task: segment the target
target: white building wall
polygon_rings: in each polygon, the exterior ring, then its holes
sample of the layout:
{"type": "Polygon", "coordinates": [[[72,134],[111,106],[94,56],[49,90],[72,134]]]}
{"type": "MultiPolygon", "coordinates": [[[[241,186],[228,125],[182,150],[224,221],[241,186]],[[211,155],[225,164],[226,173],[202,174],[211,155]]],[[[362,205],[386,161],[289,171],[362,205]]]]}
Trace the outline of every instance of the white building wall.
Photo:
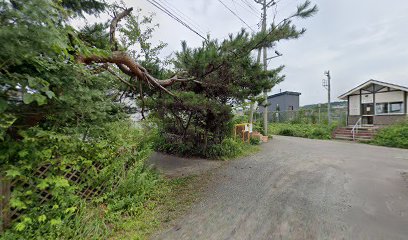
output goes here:
{"type": "Polygon", "coordinates": [[[362,97],[362,103],[373,103],[374,101],[373,94],[363,94],[362,97]]]}
{"type": "Polygon", "coordinates": [[[376,93],[375,97],[376,103],[380,103],[395,102],[399,102],[404,101],[404,92],[402,91],[393,91],[395,92],[390,92],[376,93]]]}
{"type": "Polygon", "coordinates": [[[354,95],[349,97],[349,115],[360,115],[360,96],[358,95],[354,95]]]}

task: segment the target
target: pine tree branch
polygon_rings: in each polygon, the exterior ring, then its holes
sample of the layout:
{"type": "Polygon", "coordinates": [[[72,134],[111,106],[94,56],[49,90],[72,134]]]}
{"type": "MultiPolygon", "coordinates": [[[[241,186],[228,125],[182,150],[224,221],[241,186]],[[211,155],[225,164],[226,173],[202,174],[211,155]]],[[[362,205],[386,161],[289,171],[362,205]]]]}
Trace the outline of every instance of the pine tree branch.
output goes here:
{"type": "Polygon", "coordinates": [[[118,41],[116,38],[116,31],[118,23],[132,12],[133,8],[128,8],[130,9],[126,9],[115,16],[112,21],[110,27],[110,39],[112,52],[110,56],[101,56],[97,55],[83,56],[77,56],[77,61],[81,63],[87,64],[98,63],[111,63],[116,64],[121,71],[126,74],[130,76],[135,77],[140,81],[144,81],[156,87],[173,96],[176,96],[165,88],[170,86],[177,82],[185,82],[192,81],[201,84],[201,82],[197,81],[196,78],[178,78],[177,74],[173,77],[168,79],[160,80],[150,75],[146,69],[139,64],[126,53],[119,51],[119,46],[118,41]]]}

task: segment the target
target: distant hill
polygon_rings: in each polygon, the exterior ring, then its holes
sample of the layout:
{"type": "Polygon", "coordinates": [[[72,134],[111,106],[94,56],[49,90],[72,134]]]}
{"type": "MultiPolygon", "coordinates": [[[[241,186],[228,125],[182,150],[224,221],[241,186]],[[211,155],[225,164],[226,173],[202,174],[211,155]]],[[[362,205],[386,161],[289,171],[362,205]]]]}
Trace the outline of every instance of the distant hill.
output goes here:
{"type": "MultiPolygon", "coordinates": [[[[338,101],[336,102],[332,102],[331,104],[332,108],[347,108],[347,101],[338,101]]],[[[319,104],[308,104],[310,105],[305,105],[300,108],[307,109],[317,109],[319,104]]],[[[327,103],[321,103],[321,108],[327,108],[327,103]]]]}

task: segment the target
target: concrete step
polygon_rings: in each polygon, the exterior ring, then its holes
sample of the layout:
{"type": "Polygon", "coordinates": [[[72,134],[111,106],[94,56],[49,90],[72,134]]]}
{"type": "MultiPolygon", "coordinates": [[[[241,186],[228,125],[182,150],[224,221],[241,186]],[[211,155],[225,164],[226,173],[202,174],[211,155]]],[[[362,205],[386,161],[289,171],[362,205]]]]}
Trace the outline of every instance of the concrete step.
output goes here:
{"type": "MultiPolygon", "coordinates": [[[[334,139],[348,139],[353,140],[353,136],[346,136],[338,135],[340,136],[335,136],[334,139]]],[[[354,139],[358,140],[357,139],[367,140],[371,140],[374,138],[368,137],[355,137],[354,139]]]]}
{"type": "MultiPolygon", "coordinates": [[[[372,137],[376,135],[372,133],[355,133],[354,135],[357,136],[368,136],[372,137]]],[[[334,135],[344,135],[353,136],[353,134],[354,133],[346,132],[335,132],[334,135]]]]}
{"type": "MultiPolygon", "coordinates": [[[[340,140],[344,140],[353,141],[352,135],[351,137],[349,136],[335,136],[334,139],[340,140]]],[[[365,138],[357,137],[353,140],[357,141],[361,141],[362,142],[366,141],[370,141],[373,139],[371,138],[365,138]]]]}
{"type": "MultiPolygon", "coordinates": [[[[378,127],[362,127],[354,130],[357,130],[354,134],[354,140],[357,141],[369,141],[373,139],[377,131],[378,127]]],[[[334,139],[346,140],[353,141],[353,131],[352,133],[353,126],[349,126],[347,127],[339,128],[334,131],[333,135],[334,139]]]]}
{"type": "MultiPolygon", "coordinates": [[[[354,131],[359,132],[366,132],[373,133],[377,132],[377,130],[371,129],[372,130],[364,129],[358,129],[357,131],[357,129],[354,131]]],[[[337,129],[334,131],[338,131],[351,132],[352,130],[353,129],[348,129],[340,128],[341,129],[337,129]]]]}
{"type": "MultiPolygon", "coordinates": [[[[358,131],[374,131],[374,132],[378,130],[380,128],[376,127],[371,127],[373,128],[358,128],[358,131]]],[[[350,127],[352,128],[346,127],[344,128],[339,128],[342,129],[350,131],[354,128],[350,127]]]]}

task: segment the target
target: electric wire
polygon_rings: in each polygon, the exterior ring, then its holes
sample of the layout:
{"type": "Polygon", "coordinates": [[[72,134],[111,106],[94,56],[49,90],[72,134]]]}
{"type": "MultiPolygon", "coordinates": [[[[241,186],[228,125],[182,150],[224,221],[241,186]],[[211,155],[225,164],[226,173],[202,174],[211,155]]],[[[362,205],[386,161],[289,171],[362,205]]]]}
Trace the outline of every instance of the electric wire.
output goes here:
{"type": "Polygon", "coordinates": [[[261,15],[261,12],[254,7],[248,0],[241,0],[241,2],[242,2],[249,7],[249,9],[253,10],[251,11],[258,15],[261,15]]]}
{"type": "Polygon", "coordinates": [[[196,30],[176,16],[176,15],[167,9],[162,5],[156,1],[154,0],[145,0],[148,2],[158,9],[165,13],[165,14],[169,16],[187,28],[194,33],[200,37],[204,40],[207,41],[207,39],[201,34],[196,30]]]}
{"type": "Polygon", "coordinates": [[[209,32],[209,28],[210,27],[206,26],[207,29],[206,30],[199,24],[194,20],[184,13],[171,3],[169,1],[165,0],[159,0],[157,1],[161,2],[171,10],[173,10],[178,16],[181,19],[188,23],[188,22],[194,27],[200,30],[200,33],[205,33],[209,32]]]}
{"type": "Polygon", "coordinates": [[[237,7],[237,5],[243,9],[248,13],[257,17],[258,17],[258,14],[257,13],[252,11],[253,10],[249,8],[245,5],[243,5],[243,3],[239,1],[233,0],[231,0],[232,4],[234,4],[235,9],[238,11],[236,5],[237,7]]]}
{"type": "Polygon", "coordinates": [[[235,16],[249,28],[254,32],[256,31],[244,21],[241,17],[228,7],[225,3],[220,0],[217,0],[226,8],[235,16]]]}

